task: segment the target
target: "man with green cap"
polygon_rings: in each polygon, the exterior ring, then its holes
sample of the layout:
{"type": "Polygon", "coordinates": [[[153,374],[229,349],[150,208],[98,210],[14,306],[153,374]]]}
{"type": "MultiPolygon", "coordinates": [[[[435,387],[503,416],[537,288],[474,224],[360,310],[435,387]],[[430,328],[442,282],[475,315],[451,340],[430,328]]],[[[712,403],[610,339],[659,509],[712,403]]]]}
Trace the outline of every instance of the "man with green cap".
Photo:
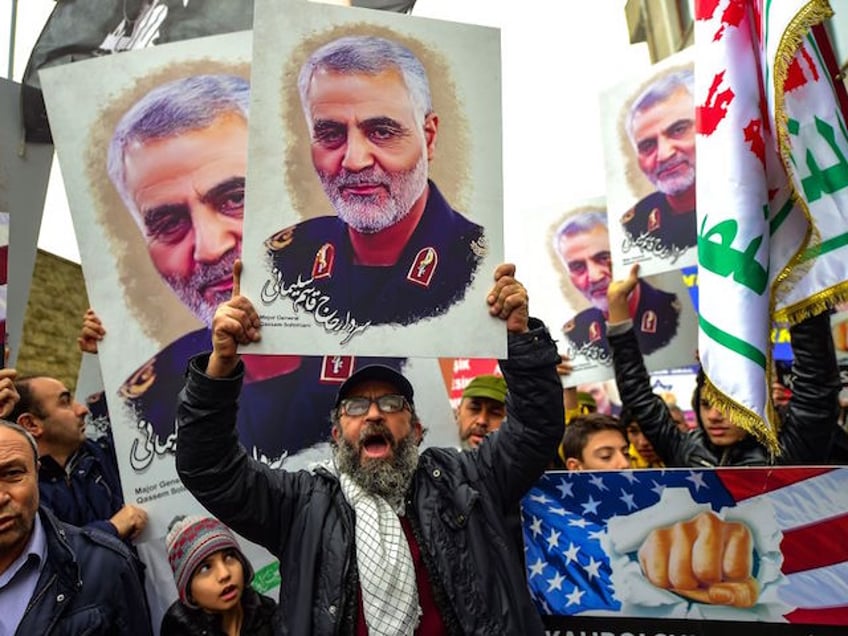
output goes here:
{"type": "Polygon", "coordinates": [[[461,447],[466,450],[475,448],[480,444],[487,434],[500,428],[506,414],[505,402],[507,389],[506,383],[503,377],[494,375],[481,375],[476,377],[467,385],[462,394],[461,401],[455,414],[460,436],[461,447]]]}

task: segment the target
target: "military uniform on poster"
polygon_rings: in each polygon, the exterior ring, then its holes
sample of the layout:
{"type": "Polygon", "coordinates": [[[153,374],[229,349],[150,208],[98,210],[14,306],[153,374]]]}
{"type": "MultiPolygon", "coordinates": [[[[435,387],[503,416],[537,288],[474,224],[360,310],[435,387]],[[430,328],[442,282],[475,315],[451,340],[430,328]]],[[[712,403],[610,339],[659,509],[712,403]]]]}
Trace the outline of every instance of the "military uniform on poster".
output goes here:
{"type": "MultiPolygon", "coordinates": [[[[640,283],[638,302],[633,316],[634,328],[642,355],[649,355],[669,344],[677,334],[680,318],[681,304],[676,295],[656,288],[643,280],[640,283]]],[[[575,349],[591,359],[606,361],[612,359],[606,335],[607,322],[603,312],[594,306],[580,312],[563,326],[562,331],[575,349]]]]}
{"type": "Polygon", "coordinates": [[[275,270],[285,285],[311,280],[311,285],[329,298],[327,309],[343,315],[347,313],[360,324],[382,325],[387,324],[409,325],[424,319],[444,314],[452,306],[463,299],[486,252],[484,229],[452,209],[433,183],[429,181],[429,194],[423,215],[395,265],[388,267],[364,266],[355,262],[347,224],[335,216],[323,217],[308,220],[274,234],[265,242],[275,270]]]}
{"type": "Polygon", "coordinates": [[[696,211],[677,212],[672,209],[665,194],[661,192],[654,192],[641,200],[621,217],[621,224],[631,242],[639,242],[640,237],[649,237],[657,239],[658,245],[653,251],[666,251],[673,254],[697,245],[696,211]]]}
{"type": "MultiPolygon", "coordinates": [[[[330,423],[329,415],[339,387],[356,369],[368,364],[383,364],[400,371],[406,362],[406,358],[372,358],[348,356],[301,356],[296,370],[252,381],[246,377],[239,405],[237,428],[240,441],[251,454],[273,460],[329,439],[330,423]],[[281,426],[282,422],[302,424],[293,426],[281,426]]],[[[168,441],[174,434],[177,395],[183,386],[185,370],[189,359],[197,354],[211,349],[211,332],[205,328],[184,336],[164,349],[134,372],[120,389],[120,396],[142,426],[149,427],[159,447],[168,446],[168,441]]],[[[277,356],[256,356],[268,360],[277,356]]],[[[246,361],[253,356],[243,355],[246,361]]],[[[279,357],[281,366],[286,363],[279,357]]]]}

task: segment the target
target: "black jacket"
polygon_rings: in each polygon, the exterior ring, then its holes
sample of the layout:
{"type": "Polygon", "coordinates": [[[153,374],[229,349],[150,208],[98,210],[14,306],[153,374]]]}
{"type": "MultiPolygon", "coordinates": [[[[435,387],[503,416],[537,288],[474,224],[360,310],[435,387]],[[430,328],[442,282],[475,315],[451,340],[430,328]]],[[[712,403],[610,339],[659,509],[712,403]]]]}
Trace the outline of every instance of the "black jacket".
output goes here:
{"type": "MultiPolygon", "coordinates": [[[[408,496],[406,510],[421,551],[441,614],[451,634],[541,634],[544,628],[528,594],[523,554],[517,553],[510,521],[522,496],[541,475],[555,452],[564,422],[561,386],[555,367],[560,357],[544,325],[533,320],[530,333],[510,337],[509,360],[500,363],[509,387],[507,419],[501,428],[471,453],[437,447],[423,451],[408,496]]],[[[358,588],[353,511],[344,498],[337,478],[325,470],[291,472],[273,470],[249,458],[237,443],[234,427],[242,370],[233,378],[213,379],[204,375],[206,358],[193,359],[178,410],[177,470],[189,490],[213,514],[246,538],[265,547],[279,558],[281,575],[280,612],[289,633],[317,635],[355,632],[358,588]]]]}
{"type": "Polygon", "coordinates": [[[663,400],[652,391],[650,379],[632,329],[608,337],[612,348],[616,380],[623,406],[631,408],[633,417],[668,467],[693,466],[707,467],[782,464],[804,464],[827,463],[838,416],[838,394],[841,388],[827,314],[808,319],[790,329],[796,378],[791,399],[778,434],[780,453],[772,462],[766,449],[749,435],[737,444],[725,447],[714,446],[701,427],[685,434],[678,430],[663,400]]]}
{"type": "Polygon", "coordinates": [[[96,440],[86,439],[75,455],[69,461],[69,467],[60,466],[51,456],[42,456],[39,472],[39,490],[41,503],[49,508],[62,521],[79,526],[87,526],[118,537],[117,528],[108,520],[124,506],[124,503],[111,431],[96,440]]]}
{"type": "MultiPolygon", "coordinates": [[[[186,606],[178,600],[169,607],[163,618],[160,636],[226,636],[221,627],[219,616],[199,609],[186,606]]],[[[251,587],[246,587],[242,596],[243,621],[240,633],[245,636],[275,636],[280,633],[279,617],[276,603],[271,599],[256,592],[251,587]]]]}
{"type": "Polygon", "coordinates": [[[40,575],[31,601],[15,633],[21,636],[37,635],[42,636],[79,635],[148,636],[152,634],[144,590],[139,580],[133,557],[126,546],[117,539],[95,530],[77,528],[59,521],[46,508],[40,507],[39,513],[45,532],[47,544],[47,558],[40,575]]]}

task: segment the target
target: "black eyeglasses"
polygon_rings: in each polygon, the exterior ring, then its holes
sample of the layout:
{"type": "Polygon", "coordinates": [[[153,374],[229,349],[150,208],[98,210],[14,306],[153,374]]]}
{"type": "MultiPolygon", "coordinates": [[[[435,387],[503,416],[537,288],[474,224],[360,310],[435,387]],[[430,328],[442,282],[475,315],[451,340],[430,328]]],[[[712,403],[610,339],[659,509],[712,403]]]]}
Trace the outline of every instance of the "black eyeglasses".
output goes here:
{"type": "Polygon", "coordinates": [[[396,413],[405,409],[408,404],[404,396],[397,394],[386,394],[373,399],[368,397],[360,396],[348,398],[341,400],[340,405],[344,414],[353,417],[365,415],[369,410],[372,403],[376,403],[381,413],[396,413]]]}

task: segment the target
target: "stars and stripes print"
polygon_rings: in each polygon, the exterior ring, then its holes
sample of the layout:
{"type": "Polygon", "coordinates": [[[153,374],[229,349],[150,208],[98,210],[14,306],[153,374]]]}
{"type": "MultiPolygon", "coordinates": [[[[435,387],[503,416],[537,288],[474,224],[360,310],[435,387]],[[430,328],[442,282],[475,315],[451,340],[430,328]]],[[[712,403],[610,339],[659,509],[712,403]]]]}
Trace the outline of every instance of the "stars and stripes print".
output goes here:
{"type": "Polygon", "coordinates": [[[522,507],[526,570],[532,596],[543,615],[608,615],[622,612],[622,598],[613,583],[611,558],[603,546],[609,522],[658,504],[666,488],[687,489],[694,503],[707,505],[716,512],[746,503],[766,502],[783,537],[780,543],[783,581],[778,589],[779,601],[788,609],[782,620],[794,623],[844,625],[848,623],[848,469],[829,467],[791,467],[688,470],[678,469],[610,472],[548,472],[523,500],[522,507]]]}

